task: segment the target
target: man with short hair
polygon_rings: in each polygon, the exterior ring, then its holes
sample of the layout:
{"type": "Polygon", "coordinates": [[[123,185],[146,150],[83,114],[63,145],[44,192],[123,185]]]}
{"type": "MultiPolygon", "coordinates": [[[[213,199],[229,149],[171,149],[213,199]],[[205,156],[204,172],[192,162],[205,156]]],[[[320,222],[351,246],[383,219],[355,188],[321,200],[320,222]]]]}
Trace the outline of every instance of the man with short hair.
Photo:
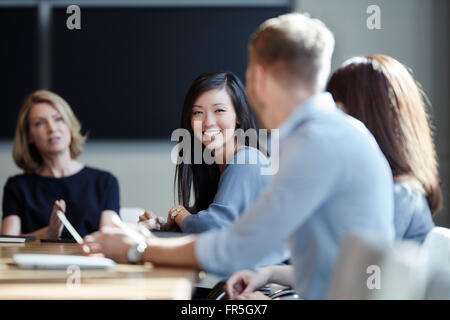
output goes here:
{"type": "MultiPolygon", "coordinates": [[[[394,239],[393,212],[393,178],[387,162],[374,139],[362,123],[346,115],[337,109],[330,94],[322,93],[330,70],[331,58],[334,46],[334,37],[322,22],[301,14],[293,13],[266,20],[255,33],[249,45],[249,64],[247,70],[247,94],[261,126],[273,131],[279,129],[280,146],[279,170],[251,207],[232,225],[224,229],[176,239],[161,239],[150,236],[146,238],[146,248],[139,257],[143,261],[172,265],[197,267],[216,274],[229,275],[235,271],[251,267],[268,252],[280,247],[287,240],[290,246],[294,275],[295,290],[301,297],[311,299],[326,298],[329,282],[341,241],[347,234],[358,232],[375,234],[390,244],[394,239]]],[[[140,245],[131,237],[127,227],[102,231],[87,237],[86,241],[94,252],[99,251],[120,262],[127,262],[130,250],[140,245]]]]}

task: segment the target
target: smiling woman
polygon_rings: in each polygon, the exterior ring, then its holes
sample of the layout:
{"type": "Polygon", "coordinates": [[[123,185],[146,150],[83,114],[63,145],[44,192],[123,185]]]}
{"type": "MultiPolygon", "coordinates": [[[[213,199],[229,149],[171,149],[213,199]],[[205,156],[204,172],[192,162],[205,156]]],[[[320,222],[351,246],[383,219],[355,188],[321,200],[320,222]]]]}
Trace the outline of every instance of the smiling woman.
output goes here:
{"type": "Polygon", "coordinates": [[[230,96],[225,88],[216,88],[202,94],[194,103],[192,107],[191,126],[195,136],[204,146],[210,150],[214,156],[216,164],[219,166],[220,171],[224,170],[227,161],[241,146],[233,139],[236,126],[240,124],[233,106],[230,96]]]}
{"type": "Polygon", "coordinates": [[[13,154],[14,162],[25,172],[8,179],[4,189],[2,234],[15,235],[23,234],[35,236],[39,238],[70,238],[56,214],[58,210],[63,212],[82,236],[97,230],[103,225],[109,224],[113,216],[119,212],[119,189],[117,179],[107,172],[87,167],[75,160],[81,154],[85,137],[80,134],[81,126],[67,102],[59,96],[49,91],[41,90],[28,95],[19,113],[14,141],[13,154]]]}
{"type": "MultiPolygon", "coordinates": [[[[261,191],[272,178],[268,175],[261,174],[261,169],[270,166],[268,159],[251,140],[238,139],[236,132],[240,129],[244,131],[257,128],[253,113],[248,105],[244,88],[239,78],[230,72],[208,72],[199,76],[194,80],[186,94],[182,110],[180,127],[189,133],[192,153],[184,146],[178,149],[178,155],[182,161],[178,162],[175,175],[179,204],[171,209],[166,223],[156,226],[168,231],[180,230],[186,233],[200,233],[229,226],[241,217],[244,212],[256,199],[261,191]],[[200,153],[211,152],[214,160],[211,164],[200,155],[200,162],[195,161],[196,151],[194,144],[201,144],[200,153]]],[[[259,261],[255,262],[255,266],[284,263],[290,256],[287,247],[283,245],[270,252],[259,261]]],[[[141,222],[151,219],[162,221],[152,211],[146,211],[140,218],[141,222]]],[[[185,138],[181,135],[180,142],[185,138]]]]}

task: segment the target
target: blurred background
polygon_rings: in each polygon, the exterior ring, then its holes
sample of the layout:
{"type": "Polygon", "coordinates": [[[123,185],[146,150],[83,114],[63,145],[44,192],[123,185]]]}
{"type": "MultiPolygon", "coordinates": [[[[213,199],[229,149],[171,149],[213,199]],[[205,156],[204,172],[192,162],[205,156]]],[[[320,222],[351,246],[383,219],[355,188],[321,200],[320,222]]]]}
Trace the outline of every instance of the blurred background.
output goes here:
{"type": "Polygon", "coordinates": [[[293,1],[277,0],[209,1],[171,0],[110,1],[106,0],[78,1],[10,1],[0,0],[0,125],[0,198],[3,198],[3,187],[8,177],[21,172],[12,161],[12,141],[18,112],[27,94],[41,88],[52,90],[66,99],[81,122],[88,139],[80,161],[88,165],[112,172],[119,180],[122,207],[137,207],[150,209],[163,217],[175,203],[173,183],[175,168],[170,159],[170,152],[177,142],[171,142],[171,132],[178,127],[184,95],[193,79],[201,73],[214,70],[231,70],[244,81],[247,58],[247,42],[252,32],[266,19],[291,11],[307,12],[324,22],[335,33],[336,45],[332,68],[337,68],[345,60],[355,55],[378,54],[389,54],[409,67],[431,101],[432,107],[429,111],[434,128],[444,195],[444,209],[433,217],[437,225],[450,227],[450,212],[448,208],[450,157],[448,128],[450,92],[450,1],[446,0],[301,0],[293,1]],[[81,8],[81,29],[68,29],[65,22],[72,15],[65,10],[73,3],[81,8]],[[370,29],[367,23],[374,13],[368,9],[372,4],[379,8],[380,28],[370,29]]]}

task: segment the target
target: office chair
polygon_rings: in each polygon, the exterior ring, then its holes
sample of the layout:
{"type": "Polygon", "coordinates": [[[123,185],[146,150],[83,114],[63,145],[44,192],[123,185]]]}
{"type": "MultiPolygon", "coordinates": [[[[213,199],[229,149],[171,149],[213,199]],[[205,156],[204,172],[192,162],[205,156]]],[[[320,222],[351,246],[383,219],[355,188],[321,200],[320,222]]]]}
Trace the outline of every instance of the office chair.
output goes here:
{"type": "Polygon", "coordinates": [[[438,270],[431,275],[426,289],[424,299],[429,300],[450,300],[450,267],[446,266],[438,270]]]}
{"type": "Polygon", "coordinates": [[[391,246],[373,236],[367,237],[360,235],[350,235],[343,240],[333,273],[328,295],[328,299],[363,299],[367,300],[384,299],[423,299],[427,281],[426,275],[427,257],[423,252],[420,243],[406,240],[397,241],[391,246]]]}
{"type": "Polygon", "coordinates": [[[428,265],[427,256],[423,251],[420,243],[410,240],[401,240],[394,243],[394,245],[386,252],[381,265],[382,274],[381,275],[381,290],[372,290],[372,299],[391,299],[412,300],[423,299],[424,297],[428,279],[426,270],[428,265]]]}
{"type": "Polygon", "coordinates": [[[284,289],[280,289],[276,290],[269,294],[267,294],[270,299],[275,300],[299,300],[300,298],[300,296],[291,288],[282,288],[284,289]]]}
{"type": "Polygon", "coordinates": [[[422,248],[427,260],[426,272],[427,282],[427,286],[424,299],[450,299],[450,229],[442,227],[434,227],[428,234],[424,241],[422,248]]]}
{"type": "Polygon", "coordinates": [[[422,246],[422,249],[427,256],[427,277],[431,277],[434,272],[442,267],[450,266],[450,229],[442,227],[434,227],[427,235],[422,246]]]}
{"type": "Polygon", "coordinates": [[[328,299],[336,300],[345,299],[343,300],[354,299],[370,299],[371,295],[367,285],[368,278],[371,274],[367,274],[369,266],[379,266],[385,253],[386,247],[382,241],[375,237],[366,237],[357,234],[345,236],[342,241],[332,274],[328,291],[328,299]]]}
{"type": "MultiPolygon", "coordinates": [[[[267,296],[273,300],[296,300],[300,298],[297,293],[291,288],[275,284],[269,284],[257,290],[259,291],[267,296]]],[[[206,298],[209,300],[227,300],[228,298],[224,289],[225,282],[221,281],[216,284],[206,298]]]]}

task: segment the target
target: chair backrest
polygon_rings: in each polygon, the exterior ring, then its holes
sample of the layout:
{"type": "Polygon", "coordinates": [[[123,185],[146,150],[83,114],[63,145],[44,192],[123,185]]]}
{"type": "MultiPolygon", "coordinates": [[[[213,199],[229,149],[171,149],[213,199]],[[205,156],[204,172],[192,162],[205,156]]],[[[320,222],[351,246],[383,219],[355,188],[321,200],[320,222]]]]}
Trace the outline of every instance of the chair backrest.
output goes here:
{"type": "Polygon", "coordinates": [[[399,299],[404,300],[413,299],[415,300],[424,298],[427,281],[426,271],[427,261],[427,256],[423,254],[422,247],[418,242],[410,240],[400,240],[395,243],[384,255],[380,265],[381,275],[381,287],[377,290],[372,291],[371,299],[399,299]]]}
{"type": "Polygon", "coordinates": [[[427,256],[427,277],[431,278],[433,273],[437,270],[444,267],[450,266],[450,229],[442,227],[434,227],[428,234],[423,243],[422,249],[427,256]]]}
{"type": "Polygon", "coordinates": [[[378,286],[379,284],[371,282],[370,274],[379,266],[386,249],[382,242],[377,241],[375,237],[365,237],[361,235],[353,234],[345,237],[342,241],[337,259],[334,268],[328,291],[328,299],[370,299],[370,289],[373,285],[378,286]]]}
{"type": "Polygon", "coordinates": [[[143,214],[145,210],[141,208],[122,207],[120,210],[120,216],[122,220],[123,221],[130,224],[136,224],[139,220],[139,216],[143,214]]]}
{"type": "Polygon", "coordinates": [[[450,229],[442,227],[434,227],[428,234],[423,243],[422,248],[424,255],[426,255],[427,263],[426,268],[427,286],[425,294],[425,299],[450,299],[450,229]]]}
{"type": "Polygon", "coordinates": [[[422,251],[420,244],[412,241],[398,241],[391,246],[375,236],[350,235],[343,239],[330,284],[328,298],[331,299],[423,299],[426,285],[425,268],[425,256],[422,251]]]}
{"type": "Polygon", "coordinates": [[[445,267],[438,270],[431,275],[427,286],[424,298],[428,300],[450,300],[450,267],[445,267]]]}

